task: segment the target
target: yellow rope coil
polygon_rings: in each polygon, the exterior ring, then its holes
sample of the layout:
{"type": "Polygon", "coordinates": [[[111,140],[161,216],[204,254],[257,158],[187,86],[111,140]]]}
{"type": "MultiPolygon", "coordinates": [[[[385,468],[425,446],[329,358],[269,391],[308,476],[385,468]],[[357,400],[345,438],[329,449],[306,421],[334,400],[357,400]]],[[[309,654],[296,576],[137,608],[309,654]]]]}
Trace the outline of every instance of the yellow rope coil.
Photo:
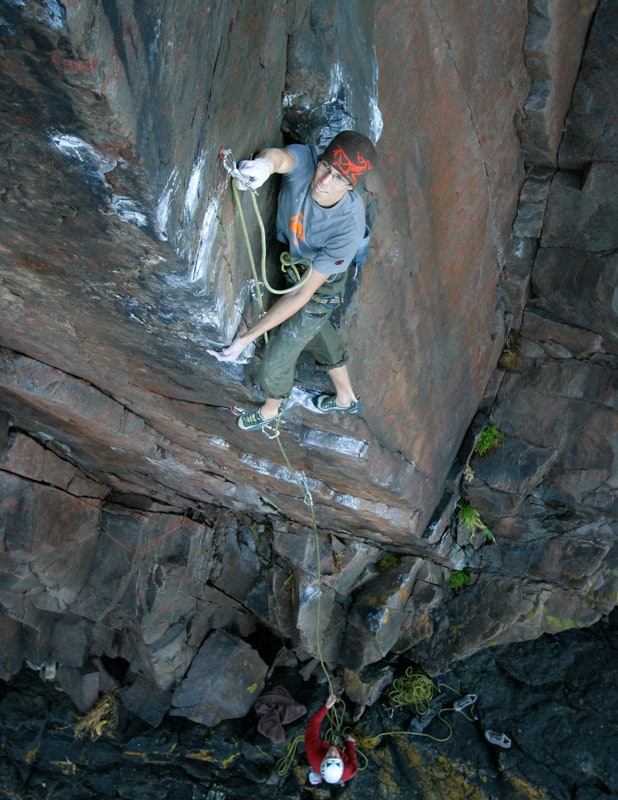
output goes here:
{"type": "Polygon", "coordinates": [[[287,774],[296,758],[296,753],[299,743],[304,742],[304,736],[300,733],[289,744],[285,755],[276,763],[275,768],[276,774],[281,777],[287,774]]]}
{"type": "Polygon", "coordinates": [[[429,713],[431,701],[437,688],[431,679],[422,673],[418,672],[412,667],[408,667],[404,676],[394,680],[388,696],[390,704],[393,708],[397,708],[409,705],[413,705],[417,714],[423,716],[429,713]]]}

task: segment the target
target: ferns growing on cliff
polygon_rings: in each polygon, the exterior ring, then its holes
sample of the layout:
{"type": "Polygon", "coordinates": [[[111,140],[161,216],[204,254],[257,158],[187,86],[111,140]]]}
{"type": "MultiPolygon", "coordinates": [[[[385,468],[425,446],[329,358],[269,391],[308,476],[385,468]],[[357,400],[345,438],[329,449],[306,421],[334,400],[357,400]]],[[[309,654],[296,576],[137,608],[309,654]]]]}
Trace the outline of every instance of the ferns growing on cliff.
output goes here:
{"type": "Polygon", "coordinates": [[[477,531],[481,531],[490,542],[495,542],[495,538],[487,525],[483,522],[477,509],[473,508],[471,504],[461,499],[457,504],[456,515],[456,522],[470,533],[471,540],[474,540],[477,531]]]}

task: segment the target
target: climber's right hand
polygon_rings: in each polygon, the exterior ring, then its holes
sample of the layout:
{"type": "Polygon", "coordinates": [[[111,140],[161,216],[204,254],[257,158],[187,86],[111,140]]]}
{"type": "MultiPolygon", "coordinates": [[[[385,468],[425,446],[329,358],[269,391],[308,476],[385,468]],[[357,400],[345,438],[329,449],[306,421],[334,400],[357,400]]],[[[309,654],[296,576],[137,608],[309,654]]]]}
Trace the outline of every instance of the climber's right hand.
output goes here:
{"type": "Polygon", "coordinates": [[[268,179],[272,173],[272,166],[270,162],[267,158],[258,158],[251,160],[247,160],[241,161],[238,165],[238,170],[243,180],[237,180],[237,187],[239,190],[256,189],[262,186],[268,179]]]}

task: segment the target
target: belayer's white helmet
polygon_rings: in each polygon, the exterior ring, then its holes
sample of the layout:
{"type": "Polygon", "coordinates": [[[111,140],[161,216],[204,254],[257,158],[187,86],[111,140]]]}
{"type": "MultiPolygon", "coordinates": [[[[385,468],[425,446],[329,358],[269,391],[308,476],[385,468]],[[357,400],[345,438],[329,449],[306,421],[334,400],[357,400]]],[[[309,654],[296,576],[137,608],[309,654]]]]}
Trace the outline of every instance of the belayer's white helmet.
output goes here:
{"type": "Polygon", "coordinates": [[[332,784],[339,783],[343,774],[344,766],[342,759],[336,757],[326,758],[321,762],[320,771],[322,778],[328,783],[332,784]]]}

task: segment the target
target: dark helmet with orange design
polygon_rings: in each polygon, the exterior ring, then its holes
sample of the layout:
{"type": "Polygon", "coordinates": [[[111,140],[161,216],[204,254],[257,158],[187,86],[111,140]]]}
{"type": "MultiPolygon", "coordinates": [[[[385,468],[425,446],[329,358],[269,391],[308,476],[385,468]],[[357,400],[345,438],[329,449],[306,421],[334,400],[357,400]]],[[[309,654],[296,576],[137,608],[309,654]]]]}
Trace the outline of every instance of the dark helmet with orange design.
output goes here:
{"type": "Polygon", "coordinates": [[[322,155],[322,159],[335,169],[355,186],[358,178],[364,173],[375,167],[377,163],[377,154],[373,144],[367,136],[358,132],[346,130],[336,135],[322,155]]]}

